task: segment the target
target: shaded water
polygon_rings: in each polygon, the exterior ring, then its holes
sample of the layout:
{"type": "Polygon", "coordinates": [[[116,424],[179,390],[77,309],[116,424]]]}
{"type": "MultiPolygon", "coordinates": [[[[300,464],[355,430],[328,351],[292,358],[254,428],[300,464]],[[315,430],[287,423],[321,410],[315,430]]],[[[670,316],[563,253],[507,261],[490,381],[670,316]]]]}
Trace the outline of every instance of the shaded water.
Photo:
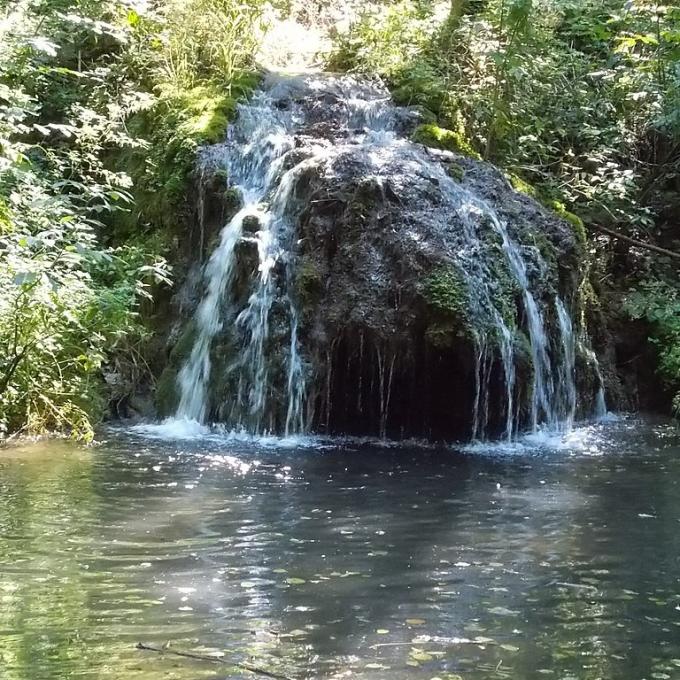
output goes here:
{"type": "Polygon", "coordinates": [[[135,650],[138,641],[244,661],[297,678],[309,677],[514,679],[561,678],[633,680],[680,677],[680,434],[670,425],[625,420],[577,430],[557,447],[539,441],[498,448],[471,447],[464,452],[301,440],[246,442],[215,435],[183,442],[151,440],[139,434],[105,433],[103,445],[87,450],[56,441],[0,453],[0,679],[82,678],[128,679],[256,677],[231,667],[135,650]]]}

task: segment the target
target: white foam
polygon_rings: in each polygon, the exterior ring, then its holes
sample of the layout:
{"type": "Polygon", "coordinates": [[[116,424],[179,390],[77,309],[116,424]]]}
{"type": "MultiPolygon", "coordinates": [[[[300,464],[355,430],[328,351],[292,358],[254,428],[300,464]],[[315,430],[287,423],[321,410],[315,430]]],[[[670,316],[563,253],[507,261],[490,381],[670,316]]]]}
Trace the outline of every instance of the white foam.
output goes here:
{"type": "Polygon", "coordinates": [[[501,456],[530,455],[554,451],[566,451],[591,455],[602,455],[603,431],[608,425],[622,421],[622,416],[609,412],[593,423],[585,423],[566,432],[542,428],[535,432],[522,435],[512,441],[503,440],[493,441],[479,441],[466,444],[454,443],[447,445],[416,439],[401,440],[383,439],[375,437],[304,435],[279,436],[272,434],[255,435],[242,429],[230,430],[222,425],[203,425],[194,420],[179,418],[168,418],[159,423],[141,423],[124,429],[145,438],[169,441],[207,441],[215,443],[237,443],[266,449],[345,449],[349,447],[373,447],[383,449],[420,449],[424,450],[447,449],[477,455],[497,455],[501,456]]]}
{"type": "Polygon", "coordinates": [[[622,417],[621,415],[610,411],[605,411],[604,413],[596,417],[596,422],[601,423],[616,423],[621,421],[622,417]]]}
{"type": "Polygon", "coordinates": [[[618,421],[619,417],[614,414],[609,413],[593,423],[587,423],[565,432],[543,428],[531,433],[525,434],[510,442],[506,440],[487,442],[474,442],[460,447],[464,452],[473,454],[510,456],[515,455],[528,455],[547,452],[566,451],[591,455],[600,455],[602,451],[602,434],[604,425],[618,421]]]}
{"type": "Polygon", "coordinates": [[[170,441],[206,441],[251,444],[261,447],[290,449],[295,448],[324,448],[338,444],[331,439],[310,435],[277,436],[268,434],[256,435],[249,433],[242,429],[236,430],[230,430],[220,425],[204,425],[195,420],[183,418],[174,418],[170,417],[159,423],[142,423],[126,428],[130,432],[151,439],[156,439],[170,441]]]}
{"type": "Polygon", "coordinates": [[[210,428],[200,423],[196,420],[184,418],[168,418],[159,423],[141,423],[128,428],[131,432],[145,436],[153,439],[182,440],[203,438],[211,433],[210,428]]]}

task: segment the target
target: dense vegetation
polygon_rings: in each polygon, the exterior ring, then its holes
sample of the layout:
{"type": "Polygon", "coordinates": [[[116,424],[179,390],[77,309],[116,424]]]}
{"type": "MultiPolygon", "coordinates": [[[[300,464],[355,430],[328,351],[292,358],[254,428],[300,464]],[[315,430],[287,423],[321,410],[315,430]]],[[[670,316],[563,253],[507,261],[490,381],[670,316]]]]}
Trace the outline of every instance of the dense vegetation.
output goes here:
{"type": "Polygon", "coordinates": [[[195,151],[199,143],[219,141],[235,108],[233,97],[257,82],[249,73],[260,11],[258,7],[243,8],[229,0],[162,3],[157,10],[139,14],[133,3],[55,0],[0,4],[0,305],[0,432],[58,430],[89,440],[93,423],[103,415],[107,399],[116,398],[122,381],[128,385],[152,378],[147,361],[150,333],[141,313],[142,302],[170,280],[165,256],[181,218],[195,151]],[[218,44],[211,39],[218,27],[225,41],[218,44]]]}
{"type": "MultiPolygon", "coordinates": [[[[0,0],[0,433],[56,430],[87,438],[119,388],[153,380],[153,334],[146,309],[171,281],[169,262],[177,259],[177,242],[190,215],[187,197],[195,154],[200,144],[221,139],[238,100],[258,84],[255,55],[271,18],[293,12],[328,26],[334,3],[319,4],[319,15],[285,4],[276,11],[258,1],[242,4],[234,0],[172,0],[154,3],[82,0],[0,0]]],[[[607,313],[642,320],[658,349],[660,376],[673,392],[680,394],[680,290],[676,279],[680,231],[680,9],[639,0],[451,0],[451,4],[416,0],[362,6],[350,28],[329,27],[336,46],[328,58],[329,68],[379,75],[400,103],[422,106],[428,122],[418,133],[502,166],[515,184],[569,218],[584,241],[588,230],[589,281],[607,313]]]]}

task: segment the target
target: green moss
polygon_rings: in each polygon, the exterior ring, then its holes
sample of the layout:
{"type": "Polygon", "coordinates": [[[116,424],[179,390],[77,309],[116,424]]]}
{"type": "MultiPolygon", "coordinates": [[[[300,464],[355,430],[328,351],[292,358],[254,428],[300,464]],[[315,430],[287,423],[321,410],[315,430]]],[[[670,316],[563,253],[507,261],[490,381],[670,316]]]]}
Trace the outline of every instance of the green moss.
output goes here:
{"type": "Polygon", "coordinates": [[[481,156],[477,153],[462,133],[444,128],[432,123],[427,123],[417,127],[412,136],[414,142],[423,144],[427,146],[460,153],[481,161],[481,156]]]}
{"type": "Polygon", "coordinates": [[[161,95],[161,106],[167,107],[168,117],[168,123],[175,123],[177,136],[198,143],[216,143],[224,138],[228,124],[236,112],[236,100],[226,92],[222,91],[214,84],[204,84],[187,90],[179,91],[168,89],[164,90],[161,95]]]}
{"type": "Polygon", "coordinates": [[[320,297],[323,292],[323,277],[316,264],[309,256],[303,256],[298,262],[296,269],[296,274],[295,287],[302,309],[304,315],[307,311],[307,307],[315,302],[320,297]]]}
{"type": "Polygon", "coordinates": [[[539,190],[514,173],[506,172],[505,175],[515,190],[533,198],[565,220],[570,223],[577,241],[581,246],[585,247],[587,243],[587,235],[583,221],[575,214],[568,211],[563,203],[547,196],[539,190]]]}
{"type": "Polygon", "coordinates": [[[468,292],[466,283],[456,268],[452,266],[441,266],[424,281],[423,292],[429,306],[441,313],[457,316],[467,316],[468,302],[468,292]]]}
{"type": "Polygon", "coordinates": [[[464,168],[460,165],[456,163],[451,163],[447,168],[447,173],[454,179],[459,182],[463,180],[465,173],[464,168]]]}
{"type": "Polygon", "coordinates": [[[438,347],[447,347],[452,345],[456,338],[469,337],[472,331],[472,327],[469,315],[469,291],[466,283],[460,272],[453,265],[445,265],[439,267],[427,277],[422,285],[421,293],[428,308],[426,336],[431,343],[438,347]]]}
{"type": "Polygon", "coordinates": [[[554,244],[549,240],[543,232],[536,231],[535,229],[528,228],[527,230],[531,237],[536,247],[539,251],[543,260],[548,264],[551,274],[556,271],[558,264],[558,258],[557,251],[554,244]]]}
{"type": "Polygon", "coordinates": [[[537,198],[539,196],[536,188],[514,173],[506,172],[505,175],[515,191],[522,193],[533,198],[537,198]]]}
{"type": "Polygon", "coordinates": [[[255,73],[243,73],[230,85],[210,81],[186,90],[167,87],[161,89],[154,107],[132,117],[128,124],[132,134],[147,141],[147,146],[144,150],[134,149],[120,156],[116,165],[132,177],[135,185],[135,201],[139,209],[117,225],[124,233],[134,231],[140,218],[156,228],[181,229],[189,213],[187,202],[191,174],[194,168],[197,151],[201,145],[219,142],[225,138],[229,122],[235,117],[238,99],[248,95],[259,82],[260,76],[255,73]]]}
{"type": "Polygon", "coordinates": [[[492,262],[492,269],[495,276],[494,287],[492,295],[494,304],[508,327],[513,328],[517,326],[516,316],[517,311],[516,302],[516,297],[520,292],[520,287],[515,277],[511,272],[505,255],[504,255],[500,246],[497,246],[497,255],[492,262]]]}
{"type": "Polygon", "coordinates": [[[166,367],[157,382],[154,396],[155,406],[160,417],[165,417],[175,413],[179,402],[179,398],[176,381],[177,381],[177,370],[172,367],[166,367]]]}
{"type": "Polygon", "coordinates": [[[579,244],[584,247],[587,245],[587,235],[583,221],[575,214],[567,210],[563,203],[556,200],[552,200],[546,205],[550,208],[557,214],[569,223],[572,227],[573,232],[576,239],[579,244]]]}
{"type": "Polygon", "coordinates": [[[583,221],[575,214],[567,210],[565,206],[561,201],[553,199],[517,175],[506,171],[505,175],[515,190],[536,200],[570,224],[577,242],[581,247],[585,248],[587,244],[587,235],[583,221]]]}

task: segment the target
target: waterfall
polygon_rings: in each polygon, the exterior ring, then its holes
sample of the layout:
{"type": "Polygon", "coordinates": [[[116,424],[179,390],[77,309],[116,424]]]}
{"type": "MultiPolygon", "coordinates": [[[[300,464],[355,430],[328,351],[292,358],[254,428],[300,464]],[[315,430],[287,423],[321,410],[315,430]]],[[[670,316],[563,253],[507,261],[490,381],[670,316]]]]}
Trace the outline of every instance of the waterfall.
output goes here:
{"type": "Polygon", "coordinates": [[[515,360],[513,344],[514,336],[500,315],[496,312],[495,319],[500,332],[500,355],[503,367],[506,395],[506,413],[505,438],[508,442],[512,440],[515,430],[514,393],[516,377],[515,360]]]}
{"type": "Polygon", "coordinates": [[[576,345],[571,317],[561,299],[556,297],[555,302],[560,332],[562,359],[559,365],[558,381],[559,393],[558,413],[560,421],[565,429],[570,429],[573,424],[576,411],[577,392],[575,381],[575,367],[576,345]]]}
{"type": "Polygon", "coordinates": [[[205,277],[207,281],[206,293],[198,308],[195,317],[197,336],[189,358],[180,371],[178,377],[180,392],[180,401],[177,413],[178,417],[203,422],[206,416],[206,398],[211,369],[210,352],[211,341],[221,327],[220,308],[225,291],[231,282],[234,274],[234,248],[241,234],[242,224],[245,217],[253,214],[254,206],[248,206],[237,213],[222,231],[219,245],[210,258],[205,270],[205,277]]]}
{"type": "MultiPolygon", "coordinates": [[[[315,370],[305,350],[305,329],[296,291],[297,223],[306,206],[306,187],[316,177],[332,178],[352,167],[361,168],[361,179],[382,192],[397,195],[411,177],[425,178],[436,191],[437,210],[426,203],[405,206],[411,219],[441,233],[441,261],[453,266],[465,283],[474,354],[471,435],[479,441],[498,434],[511,441],[526,423],[533,432],[542,427],[569,429],[576,414],[576,342],[570,314],[562,299],[541,285],[541,272],[548,270],[537,248],[526,245],[493,207],[477,193],[450,176],[434,153],[408,140],[399,127],[404,110],[393,105],[383,87],[346,78],[308,76],[304,78],[274,79],[240,109],[226,142],[206,148],[201,155],[201,177],[217,170],[226,173],[230,187],[241,195],[242,207],[222,228],[218,242],[203,269],[201,299],[193,318],[194,345],[178,373],[179,406],[175,417],[204,423],[216,417],[230,425],[256,433],[279,431],[287,434],[306,431],[315,408],[311,394],[326,394],[316,414],[328,421],[332,406],[333,337],[322,351],[324,369],[315,370]],[[232,349],[216,369],[214,348],[219,338],[232,349]],[[321,377],[322,388],[308,385],[313,376],[321,377]],[[247,252],[257,264],[246,270],[247,252]],[[499,267],[503,268],[505,284],[499,283],[499,267]]],[[[400,376],[399,350],[386,343],[375,345],[377,373],[375,392],[378,434],[386,436],[394,387],[400,376]]],[[[361,330],[357,386],[342,382],[347,402],[369,409],[362,368],[369,363],[361,330]]],[[[597,407],[603,410],[603,393],[597,407]]],[[[350,374],[350,355],[345,373],[350,374]]]]}
{"type": "MultiPolygon", "coordinates": [[[[225,171],[231,187],[241,194],[243,206],[221,231],[219,244],[210,257],[203,271],[204,294],[194,316],[195,338],[190,355],[178,373],[179,404],[175,418],[203,423],[210,419],[210,388],[213,370],[211,352],[213,341],[229,321],[238,337],[239,352],[226,370],[235,388],[226,409],[230,425],[254,432],[274,431],[280,425],[286,434],[306,430],[306,369],[299,343],[299,315],[294,302],[292,262],[295,211],[301,207],[297,205],[295,191],[307,172],[324,164],[331,145],[320,138],[311,155],[300,160],[296,157],[295,134],[302,117],[299,105],[279,106],[276,99],[287,94],[287,82],[283,80],[258,93],[248,104],[239,106],[239,115],[226,143],[207,148],[202,159],[210,168],[225,171]],[[285,416],[282,423],[276,423],[275,404],[280,398],[274,380],[270,346],[274,306],[280,303],[285,307],[288,325],[287,355],[285,359],[285,416]],[[245,306],[238,310],[232,289],[239,264],[238,247],[242,242],[256,247],[258,259],[257,276],[245,306]],[[245,226],[248,221],[257,225],[256,233],[247,235],[245,226]],[[284,276],[278,276],[277,267],[284,268],[284,276]]],[[[369,137],[367,149],[380,146],[394,137],[387,129],[393,120],[384,91],[356,91],[350,88],[344,99],[346,128],[366,128],[369,137]]],[[[390,385],[388,381],[383,409],[387,413],[390,385]]],[[[307,85],[313,89],[324,85],[311,79],[307,85]]]]}
{"type": "MultiPolygon", "coordinates": [[[[178,375],[180,399],[176,416],[180,418],[205,422],[208,418],[212,341],[222,328],[228,318],[246,339],[241,357],[230,369],[237,374],[238,392],[232,412],[236,414],[233,425],[247,426],[258,432],[265,428],[268,368],[265,346],[269,335],[269,315],[276,291],[272,271],[288,247],[284,242],[288,234],[286,217],[293,169],[283,173],[283,163],[294,142],[291,132],[293,123],[291,114],[274,107],[269,93],[263,92],[257,95],[249,105],[241,107],[238,125],[234,127],[228,144],[211,147],[202,161],[226,172],[232,187],[241,195],[243,206],[221,231],[219,244],[210,257],[203,273],[205,292],[194,316],[196,336],[191,353],[178,375]],[[231,289],[238,264],[236,249],[241,240],[256,244],[258,259],[258,277],[246,308],[237,313],[231,289]],[[244,225],[249,219],[258,229],[253,236],[244,236],[244,225]]],[[[288,297],[288,312],[291,317],[288,396],[289,408],[287,423],[300,422],[303,373],[297,349],[297,313],[288,297]]]]}
{"type": "Polygon", "coordinates": [[[580,349],[587,358],[593,369],[597,380],[597,389],[594,400],[594,409],[593,416],[598,420],[607,417],[608,411],[604,387],[604,381],[597,356],[590,346],[590,340],[585,332],[579,342],[580,349]]]}
{"type": "Polygon", "coordinates": [[[490,218],[492,226],[502,239],[502,246],[511,270],[522,292],[530,342],[533,374],[531,410],[531,422],[532,430],[536,430],[542,416],[549,425],[553,425],[555,420],[552,405],[553,388],[551,366],[548,354],[548,339],[542,313],[529,286],[526,269],[526,265],[519,247],[510,237],[505,224],[501,222],[493,209],[485,203],[471,197],[469,201],[490,218]]]}

